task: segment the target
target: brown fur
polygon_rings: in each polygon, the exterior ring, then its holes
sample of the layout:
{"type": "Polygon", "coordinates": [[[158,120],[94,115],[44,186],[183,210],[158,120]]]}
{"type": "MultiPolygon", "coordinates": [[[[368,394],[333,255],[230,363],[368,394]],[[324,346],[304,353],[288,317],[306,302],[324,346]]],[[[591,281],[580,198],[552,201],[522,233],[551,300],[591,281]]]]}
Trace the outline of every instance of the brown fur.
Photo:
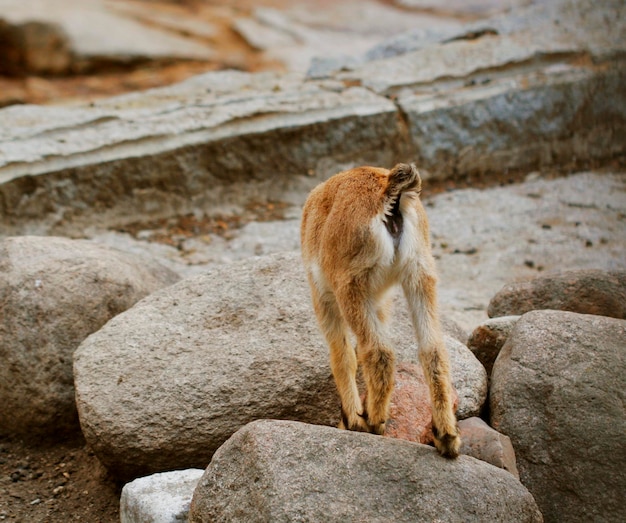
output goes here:
{"type": "Polygon", "coordinates": [[[329,346],[331,367],[342,404],[341,428],[384,434],[393,384],[395,354],[388,346],[386,328],[389,311],[388,289],[396,284],[401,284],[408,303],[419,346],[419,358],[430,389],[436,447],[443,456],[457,457],[460,445],[451,391],[448,357],[443,340],[437,310],[435,263],[431,254],[428,221],[419,197],[422,182],[414,165],[398,164],[392,170],[370,167],[360,167],[335,175],[312,191],[304,207],[301,231],[302,253],[310,285],[315,313],[329,346]],[[362,404],[356,382],[357,368],[360,364],[366,386],[365,409],[362,404]],[[356,350],[348,341],[350,330],[357,339],[356,350]]]}

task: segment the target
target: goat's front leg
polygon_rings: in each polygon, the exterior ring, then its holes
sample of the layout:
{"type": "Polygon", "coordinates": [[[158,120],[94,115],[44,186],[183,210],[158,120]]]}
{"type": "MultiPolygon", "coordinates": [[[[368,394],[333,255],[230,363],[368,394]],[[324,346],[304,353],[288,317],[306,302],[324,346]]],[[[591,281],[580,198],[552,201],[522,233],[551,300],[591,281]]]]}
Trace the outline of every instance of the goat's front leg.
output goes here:
{"type": "Polygon", "coordinates": [[[336,292],[337,301],[341,309],[343,317],[357,338],[357,356],[363,375],[367,390],[366,395],[366,407],[363,415],[368,425],[370,432],[377,434],[384,434],[394,382],[394,371],[395,357],[393,351],[387,347],[384,341],[384,308],[377,303],[365,280],[354,279],[351,283],[336,292]]]}
{"type": "Polygon", "coordinates": [[[430,390],[432,410],[433,431],[435,446],[442,455],[449,458],[454,458],[458,456],[461,442],[453,405],[453,398],[449,367],[449,360],[447,351],[444,343],[438,316],[436,292],[436,277],[431,273],[422,270],[418,273],[416,269],[416,273],[407,275],[403,283],[403,288],[409,307],[419,346],[419,359],[430,390]]]}

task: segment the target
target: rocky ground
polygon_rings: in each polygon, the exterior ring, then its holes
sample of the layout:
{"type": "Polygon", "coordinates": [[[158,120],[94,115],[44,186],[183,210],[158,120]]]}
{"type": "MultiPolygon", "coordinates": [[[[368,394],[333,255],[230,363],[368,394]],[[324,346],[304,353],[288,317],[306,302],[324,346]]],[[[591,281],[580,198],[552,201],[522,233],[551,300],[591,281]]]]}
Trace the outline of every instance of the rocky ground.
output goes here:
{"type": "MultiPolygon", "coordinates": [[[[425,183],[422,196],[429,214],[434,253],[438,260],[441,277],[440,289],[443,312],[469,332],[486,317],[486,304],[505,282],[563,268],[621,268],[626,226],[624,192],[624,162],[618,159],[601,169],[573,174],[560,171],[535,172],[496,176],[473,182],[425,183]]],[[[226,263],[248,257],[299,249],[299,224],[300,206],[279,203],[253,208],[245,215],[223,216],[221,220],[188,216],[157,222],[136,223],[131,227],[109,230],[92,230],[88,235],[92,240],[156,259],[184,277],[204,272],[207,266],[226,263]]]]}
{"type": "Polygon", "coordinates": [[[119,521],[119,498],[121,486],[109,477],[106,470],[81,439],[51,446],[29,445],[19,441],[1,439],[0,444],[0,520],[30,523],[58,522],[73,521],[111,523],[119,521]]]}
{"type": "MultiPolygon", "coordinates": [[[[570,176],[527,174],[525,181],[506,179],[483,180],[480,189],[456,186],[434,187],[431,194],[425,187],[425,200],[432,221],[434,245],[441,273],[441,297],[444,311],[468,332],[485,318],[488,300],[506,281],[564,267],[602,267],[608,269],[622,268],[626,227],[625,182],[623,167],[618,163],[608,168],[609,172],[583,173],[570,176]]],[[[112,480],[83,441],[78,440],[51,447],[32,446],[17,440],[2,440],[0,444],[0,478],[3,494],[0,498],[0,518],[11,521],[65,521],[70,513],[76,521],[118,521],[120,484],[112,480]]],[[[256,255],[296,249],[298,244],[298,208],[271,205],[248,210],[248,214],[204,221],[190,218],[164,223],[137,224],[123,231],[99,231],[92,240],[155,259],[184,276],[202,273],[210,267],[256,255]]]]}

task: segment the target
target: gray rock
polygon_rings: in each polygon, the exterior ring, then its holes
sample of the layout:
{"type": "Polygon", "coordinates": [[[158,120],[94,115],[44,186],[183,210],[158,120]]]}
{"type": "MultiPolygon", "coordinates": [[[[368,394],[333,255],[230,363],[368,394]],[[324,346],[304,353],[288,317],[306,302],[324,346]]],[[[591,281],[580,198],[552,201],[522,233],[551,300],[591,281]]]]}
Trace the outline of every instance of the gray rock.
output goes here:
{"type": "Polygon", "coordinates": [[[369,0],[357,2],[351,0],[337,3],[320,10],[319,6],[297,3],[285,4],[277,8],[258,7],[251,10],[251,18],[238,18],[232,25],[250,45],[263,51],[263,57],[282,62],[288,70],[304,72],[318,60],[331,62],[342,57],[358,57],[382,40],[399,33],[420,27],[454,28],[458,29],[463,23],[453,18],[425,12],[413,12],[385,3],[369,0]]]}
{"type": "Polygon", "coordinates": [[[537,169],[549,164],[570,162],[574,153],[577,160],[598,158],[602,147],[620,147],[614,140],[614,129],[626,129],[626,96],[621,88],[626,74],[622,65],[599,75],[589,69],[560,61],[564,55],[592,55],[596,61],[612,60],[623,48],[625,6],[611,0],[600,2],[580,0],[555,2],[552,6],[536,6],[464,28],[462,32],[438,44],[430,45],[390,58],[370,61],[347,72],[336,73],[336,77],[348,82],[359,83],[397,100],[406,119],[411,140],[411,153],[431,175],[443,178],[462,173],[479,175],[488,172],[501,172],[510,169],[537,169]],[[611,100],[610,106],[597,98],[600,91],[602,100],[611,100]]]}
{"type": "MultiPolygon", "coordinates": [[[[364,61],[380,60],[397,56],[428,47],[434,44],[442,42],[459,33],[459,28],[443,27],[427,27],[412,30],[389,38],[373,47],[365,54],[364,61]]],[[[353,66],[360,65],[357,61],[353,66]]]]}
{"type": "Polygon", "coordinates": [[[622,498],[626,486],[623,465],[626,461],[626,448],[623,443],[626,426],[623,406],[625,399],[624,387],[626,332],[626,321],[611,318],[557,311],[533,311],[522,316],[502,349],[493,369],[490,394],[491,424],[495,429],[509,436],[515,449],[521,481],[533,494],[546,520],[552,522],[625,521],[626,515],[622,498]]]}
{"type": "MultiPolygon", "coordinates": [[[[116,318],[81,344],[74,361],[77,406],[84,435],[103,463],[117,475],[126,478],[174,468],[205,466],[219,446],[238,429],[250,421],[261,418],[293,419],[317,424],[336,425],[339,415],[339,403],[328,361],[328,350],[317,327],[299,254],[290,253],[249,260],[208,270],[206,274],[188,279],[151,296],[116,318]]],[[[459,394],[459,410],[464,415],[473,415],[482,404],[487,389],[484,369],[467,348],[452,338],[445,338],[451,354],[453,383],[459,394]]],[[[400,361],[417,361],[417,349],[409,325],[394,328],[393,345],[400,361]]]]}
{"type": "Polygon", "coordinates": [[[515,453],[509,437],[499,433],[492,428],[480,418],[474,417],[459,421],[462,443],[460,453],[476,458],[508,471],[519,480],[519,473],[517,469],[516,462],[515,453]]]}
{"type": "Polygon", "coordinates": [[[314,57],[306,73],[307,78],[313,79],[326,78],[331,77],[334,72],[345,70],[349,70],[354,68],[362,63],[361,59],[347,55],[339,55],[341,56],[329,57],[314,57]]]}
{"type": "Polygon", "coordinates": [[[445,315],[445,311],[440,311],[441,316],[440,319],[443,331],[449,336],[460,342],[462,344],[466,344],[468,336],[467,333],[463,327],[451,318],[445,315]]]}
{"type": "Polygon", "coordinates": [[[451,0],[447,2],[444,7],[439,0],[394,0],[394,3],[409,9],[421,9],[432,10],[445,9],[445,12],[450,12],[472,16],[483,14],[489,14],[505,10],[513,6],[526,3],[526,0],[510,0],[506,2],[499,0],[451,0]]]}
{"type": "Polygon", "coordinates": [[[508,283],[490,301],[488,311],[490,318],[514,314],[521,315],[532,310],[543,309],[563,310],[585,314],[591,314],[626,319],[626,270],[603,271],[602,270],[587,269],[563,271],[543,275],[527,281],[508,283]]]}
{"type": "Polygon", "coordinates": [[[422,521],[475,521],[538,522],[543,520],[530,494],[511,474],[464,455],[450,462],[440,457],[433,448],[415,443],[299,423],[263,420],[255,422],[241,429],[218,450],[194,492],[189,518],[191,522],[249,521],[258,522],[324,521],[328,522],[385,521],[407,522],[422,521]]]}
{"type": "Polygon", "coordinates": [[[487,320],[476,327],[468,339],[467,346],[482,364],[484,366],[488,376],[490,375],[495,361],[501,349],[520,316],[504,316],[487,320]]]}
{"type": "Polygon", "coordinates": [[[119,477],[128,478],[174,468],[205,467],[216,449],[240,427],[255,419],[268,417],[305,420],[312,423],[331,424],[338,422],[339,407],[325,346],[316,326],[299,255],[278,255],[208,270],[205,275],[187,279],[161,293],[156,293],[113,321],[83,343],[77,352],[74,364],[78,406],[83,433],[102,462],[119,477]]]}
{"type": "Polygon", "coordinates": [[[0,317],[0,395],[0,435],[15,434],[27,439],[43,437],[54,439],[79,430],[75,404],[72,368],[72,354],[82,341],[112,318],[152,292],[177,281],[179,276],[154,262],[86,241],[49,237],[26,237],[5,238],[0,243],[0,302],[2,306],[0,317]]]}
{"type": "Polygon", "coordinates": [[[578,269],[591,268],[613,271],[626,269],[626,238],[622,216],[626,211],[623,194],[626,189],[626,175],[598,173],[583,173],[555,179],[540,179],[533,182],[486,189],[464,189],[441,194],[426,201],[440,277],[440,301],[446,316],[454,318],[469,332],[488,318],[486,311],[491,298],[508,282],[533,278],[539,274],[566,268],[578,269]],[[475,254],[462,254],[473,249],[475,254]]]}
{"type": "MultiPolygon", "coordinates": [[[[477,175],[514,169],[536,169],[553,164],[571,161],[570,151],[576,150],[576,159],[601,157],[603,146],[620,148],[612,138],[614,129],[626,128],[626,95],[620,87],[624,83],[625,69],[617,68],[602,74],[591,73],[586,69],[566,65],[562,67],[546,67],[542,72],[512,71],[506,78],[494,77],[477,72],[461,89],[442,97],[439,92],[426,93],[404,89],[397,100],[406,115],[414,153],[422,167],[428,170],[431,176],[442,178],[451,173],[468,173],[477,175]],[[594,103],[598,92],[615,102],[610,108],[603,102],[594,103]]],[[[393,89],[400,89],[404,83],[430,81],[419,76],[428,74],[421,69],[414,79],[409,71],[383,74],[379,78],[390,78],[394,83],[393,89]]],[[[380,90],[391,89],[391,85],[381,86],[380,90]]],[[[468,63],[476,65],[474,59],[468,58],[468,63]]],[[[439,74],[449,74],[442,69],[439,74]]],[[[418,57],[412,57],[419,63],[418,57]]]]}
{"type": "Polygon", "coordinates": [[[362,82],[378,92],[392,94],[402,88],[409,90],[415,86],[418,93],[425,92],[423,86],[436,80],[469,78],[482,71],[492,71],[496,67],[506,67],[511,74],[516,67],[534,60],[540,70],[551,62],[550,57],[565,53],[589,53],[599,60],[611,59],[624,45],[621,35],[626,25],[623,16],[626,12],[626,7],[615,0],[561,0],[550,6],[535,6],[463,28],[440,45],[433,45],[384,60],[376,60],[366,63],[352,71],[337,75],[342,79],[362,82]]]}
{"type": "Polygon", "coordinates": [[[204,469],[189,469],[155,474],[150,476],[139,478],[123,486],[120,502],[120,517],[121,523],[171,523],[187,521],[189,508],[193,494],[198,482],[204,473],[204,469]]]}

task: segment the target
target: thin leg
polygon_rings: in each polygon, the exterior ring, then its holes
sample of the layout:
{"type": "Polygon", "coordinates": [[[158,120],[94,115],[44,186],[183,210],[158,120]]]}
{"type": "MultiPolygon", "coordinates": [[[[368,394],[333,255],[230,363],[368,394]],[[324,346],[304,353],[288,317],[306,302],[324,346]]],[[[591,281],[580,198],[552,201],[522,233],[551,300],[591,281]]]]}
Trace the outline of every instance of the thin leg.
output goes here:
{"type": "Polygon", "coordinates": [[[384,326],[379,318],[383,316],[381,305],[373,301],[372,294],[368,289],[366,282],[360,281],[353,281],[350,285],[338,290],[336,297],[344,319],[354,333],[357,339],[357,357],[361,366],[367,390],[366,399],[366,407],[364,415],[369,426],[369,431],[378,434],[384,434],[394,382],[394,365],[395,357],[393,351],[386,346],[382,338],[384,334],[384,326]]]}
{"type": "Polygon", "coordinates": [[[443,456],[451,458],[458,456],[460,445],[460,440],[456,417],[454,413],[452,389],[450,377],[448,354],[444,344],[438,317],[436,293],[436,277],[423,271],[420,275],[410,275],[403,283],[403,288],[409,307],[419,346],[419,359],[430,390],[431,398],[433,425],[433,431],[436,447],[443,456]]]}
{"type": "Polygon", "coordinates": [[[332,293],[328,292],[321,294],[315,285],[311,284],[314,307],[319,324],[329,346],[331,368],[341,402],[341,421],[338,428],[359,431],[368,431],[368,427],[363,415],[363,409],[356,382],[357,360],[355,351],[348,341],[345,325],[336,301],[332,293]]]}

